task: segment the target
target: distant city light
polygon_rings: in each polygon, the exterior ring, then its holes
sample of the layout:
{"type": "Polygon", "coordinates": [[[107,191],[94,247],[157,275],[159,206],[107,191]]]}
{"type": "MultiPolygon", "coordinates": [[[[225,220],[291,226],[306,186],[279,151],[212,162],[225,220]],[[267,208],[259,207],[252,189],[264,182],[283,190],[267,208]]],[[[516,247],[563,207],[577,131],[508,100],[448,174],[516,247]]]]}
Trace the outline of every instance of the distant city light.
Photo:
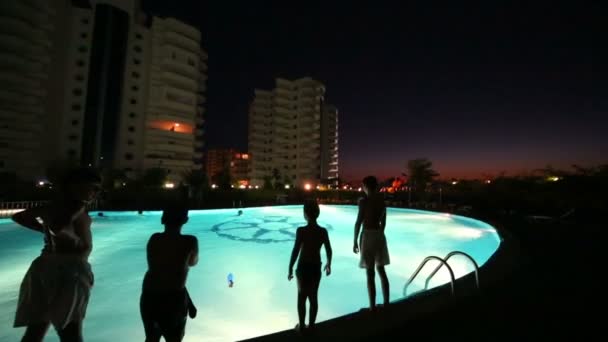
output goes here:
{"type": "Polygon", "coordinates": [[[286,184],[285,187],[285,189],[290,189],[290,185],[288,184],[286,184]]]}
{"type": "Polygon", "coordinates": [[[259,186],[257,185],[255,185],[255,189],[259,189],[259,186]]]}
{"type": "Polygon", "coordinates": [[[318,190],[321,188],[318,184],[316,187],[317,191],[318,190]]]}
{"type": "Polygon", "coordinates": [[[452,181],[451,184],[454,185],[458,184],[458,182],[456,181],[452,181]]]}
{"type": "Polygon", "coordinates": [[[231,185],[231,188],[234,188],[234,185],[231,185]]]}
{"type": "Polygon", "coordinates": [[[216,184],[212,184],[211,188],[214,189],[218,188],[217,187],[217,185],[216,184]]]}
{"type": "Polygon", "coordinates": [[[311,184],[308,183],[304,185],[304,189],[308,191],[309,189],[310,191],[312,187],[311,184]]]}
{"type": "Polygon", "coordinates": [[[249,184],[248,189],[252,189],[253,188],[251,184],[250,186],[249,184]]]}
{"type": "Polygon", "coordinates": [[[554,176],[550,177],[549,176],[548,180],[551,181],[555,182],[560,180],[560,177],[554,176]]]}
{"type": "Polygon", "coordinates": [[[359,186],[358,191],[361,192],[362,190],[361,186],[360,188],[359,186]]]}
{"type": "Polygon", "coordinates": [[[485,181],[486,184],[490,184],[491,183],[491,179],[490,181],[489,179],[485,181]]]}
{"type": "Polygon", "coordinates": [[[164,184],[164,187],[168,189],[173,189],[175,186],[175,184],[171,182],[168,182],[164,184]]]}
{"type": "Polygon", "coordinates": [[[44,186],[45,183],[43,181],[39,181],[38,184],[40,186],[44,186]]]}
{"type": "Polygon", "coordinates": [[[126,184],[124,181],[122,184],[123,187],[127,185],[126,184]]]}
{"type": "Polygon", "coordinates": [[[175,126],[178,127],[181,125],[179,123],[175,123],[175,126]]]}
{"type": "Polygon", "coordinates": [[[247,187],[244,185],[240,185],[239,187],[240,189],[244,189],[247,187]]]}
{"type": "Polygon", "coordinates": [[[347,190],[348,186],[347,187],[346,185],[342,187],[344,188],[342,189],[347,190]]]}

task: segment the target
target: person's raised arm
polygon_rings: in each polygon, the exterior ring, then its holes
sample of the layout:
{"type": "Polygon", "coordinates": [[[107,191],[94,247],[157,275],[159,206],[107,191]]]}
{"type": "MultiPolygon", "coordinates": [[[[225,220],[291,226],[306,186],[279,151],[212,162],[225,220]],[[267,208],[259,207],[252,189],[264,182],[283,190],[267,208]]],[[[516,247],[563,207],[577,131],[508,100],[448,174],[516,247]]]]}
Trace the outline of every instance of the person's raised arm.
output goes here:
{"type": "Polygon", "coordinates": [[[191,250],[188,262],[188,266],[194,266],[198,263],[199,259],[199,255],[198,257],[199,252],[198,245],[198,241],[196,237],[192,237],[192,250],[191,250]]]}
{"type": "Polygon", "coordinates": [[[17,213],[12,216],[12,220],[18,224],[29,229],[40,232],[44,232],[44,227],[37,219],[44,215],[46,211],[46,207],[34,207],[36,208],[31,208],[17,213]]]}
{"type": "Polygon", "coordinates": [[[364,206],[363,199],[359,200],[358,208],[359,206],[357,218],[355,223],[354,232],[353,252],[358,254],[359,250],[358,242],[359,238],[359,235],[361,231],[361,227],[363,220],[364,210],[364,206]]]}
{"type": "Polygon", "coordinates": [[[299,254],[301,247],[302,239],[301,235],[302,233],[301,229],[303,228],[298,228],[297,232],[296,233],[296,239],[294,243],[294,246],[292,251],[290,260],[289,265],[288,280],[291,280],[293,277],[293,267],[299,254]]]}
{"type": "Polygon", "coordinates": [[[331,273],[332,252],[332,250],[327,230],[324,230],[324,243],[326,254],[327,260],[325,268],[326,275],[330,275],[331,273]]]}

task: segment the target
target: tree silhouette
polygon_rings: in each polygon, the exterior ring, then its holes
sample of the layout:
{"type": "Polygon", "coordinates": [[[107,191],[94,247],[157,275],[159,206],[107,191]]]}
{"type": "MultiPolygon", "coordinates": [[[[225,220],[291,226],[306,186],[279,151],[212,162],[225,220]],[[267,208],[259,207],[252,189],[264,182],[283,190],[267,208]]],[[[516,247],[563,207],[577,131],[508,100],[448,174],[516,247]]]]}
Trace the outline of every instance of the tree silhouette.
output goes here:
{"type": "Polygon", "coordinates": [[[426,188],[428,183],[431,183],[435,177],[440,175],[432,167],[432,163],[429,159],[425,158],[416,158],[418,159],[409,160],[407,163],[407,174],[402,174],[408,178],[407,184],[412,187],[416,191],[424,191],[426,188]]]}

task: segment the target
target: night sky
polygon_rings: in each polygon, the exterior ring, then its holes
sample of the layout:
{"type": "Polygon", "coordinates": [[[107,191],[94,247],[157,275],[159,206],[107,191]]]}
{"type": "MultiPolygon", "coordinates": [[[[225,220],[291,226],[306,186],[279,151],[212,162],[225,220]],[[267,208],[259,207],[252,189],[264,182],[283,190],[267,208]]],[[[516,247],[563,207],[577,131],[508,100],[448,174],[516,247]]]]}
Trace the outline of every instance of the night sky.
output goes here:
{"type": "Polygon", "coordinates": [[[600,16],[598,8],[586,7],[530,5],[528,1],[486,1],[471,7],[452,0],[449,5],[424,1],[399,7],[374,1],[374,7],[360,7],[353,2],[302,2],[294,7],[291,1],[272,2],[236,1],[229,6],[223,1],[177,1],[143,0],[147,12],[176,17],[200,28],[203,35],[203,45],[209,55],[206,130],[207,146],[247,149],[247,110],[255,88],[272,88],[275,77],[297,78],[310,75],[326,84],[326,99],[340,110],[340,157],[341,177],[348,180],[372,174],[384,177],[399,175],[408,159],[423,157],[431,159],[443,178],[494,175],[502,171],[512,174],[545,166],[566,167],[574,163],[588,165],[608,162],[608,123],[603,117],[608,109],[606,88],[594,84],[606,77],[605,70],[598,70],[597,60],[606,60],[605,30],[599,30],[600,16]]]}

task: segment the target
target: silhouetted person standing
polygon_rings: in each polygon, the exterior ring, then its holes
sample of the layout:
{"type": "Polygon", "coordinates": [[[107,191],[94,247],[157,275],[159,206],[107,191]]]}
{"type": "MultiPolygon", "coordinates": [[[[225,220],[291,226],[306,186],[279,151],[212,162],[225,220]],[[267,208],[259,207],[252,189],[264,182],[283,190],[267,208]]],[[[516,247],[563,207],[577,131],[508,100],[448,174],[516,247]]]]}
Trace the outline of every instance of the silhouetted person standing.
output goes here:
{"type": "Polygon", "coordinates": [[[370,310],[375,310],[376,306],[376,299],[375,276],[374,265],[376,268],[380,278],[385,306],[389,305],[389,283],[384,266],[389,264],[390,262],[386,238],[384,233],[386,224],[386,208],[383,197],[378,191],[378,182],[376,178],[372,176],[364,177],[363,184],[363,188],[366,196],[359,200],[359,209],[354,231],[354,241],[353,252],[361,255],[359,267],[366,269],[368,293],[370,306],[370,310]],[[361,225],[363,229],[360,237],[361,225]],[[360,248],[358,243],[360,238],[360,248]]]}
{"type": "Polygon", "coordinates": [[[80,168],[68,172],[60,187],[60,194],[57,199],[47,206],[28,209],[14,215],[12,220],[25,227],[43,233],[45,244],[40,256],[33,261],[24,278],[20,288],[18,304],[14,325],[16,327],[27,326],[22,341],[42,341],[50,325],[53,325],[62,341],[82,341],[82,322],[85,316],[90,294],[90,290],[93,285],[93,275],[88,259],[92,249],[91,219],[86,211],[86,205],[93,201],[100,189],[101,179],[98,173],[92,169],[80,168]]]}
{"type": "Polygon", "coordinates": [[[150,237],[147,247],[148,270],[145,275],[140,303],[140,309],[146,335],[146,342],[159,341],[162,336],[168,342],[181,341],[184,336],[188,313],[193,319],[196,314],[196,310],[192,304],[186,288],[186,282],[189,268],[197,264],[198,260],[198,240],[193,235],[181,235],[182,226],[188,221],[188,210],[182,206],[164,209],[161,222],[165,227],[164,233],[155,233],[150,237]]]}
{"type": "Polygon", "coordinates": [[[298,228],[296,234],[296,238],[290,260],[289,267],[288,280],[293,279],[293,266],[298,258],[298,263],[296,274],[298,285],[298,297],[297,304],[299,320],[296,330],[301,332],[305,328],[306,305],[306,298],[310,303],[309,328],[314,328],[315,323],[318,310],[318,290],[321,278],[321,261],[320,250],[322,245],[325,246],[327,261],[324,269],[328,277],[331,272],[332,251],[328,235],[327,230],[317,224],[317,219],[320,213],[319,205],[314,201],[306,201],[304,205],[304,216],[307,221],[307,226],[298,228]]]}

